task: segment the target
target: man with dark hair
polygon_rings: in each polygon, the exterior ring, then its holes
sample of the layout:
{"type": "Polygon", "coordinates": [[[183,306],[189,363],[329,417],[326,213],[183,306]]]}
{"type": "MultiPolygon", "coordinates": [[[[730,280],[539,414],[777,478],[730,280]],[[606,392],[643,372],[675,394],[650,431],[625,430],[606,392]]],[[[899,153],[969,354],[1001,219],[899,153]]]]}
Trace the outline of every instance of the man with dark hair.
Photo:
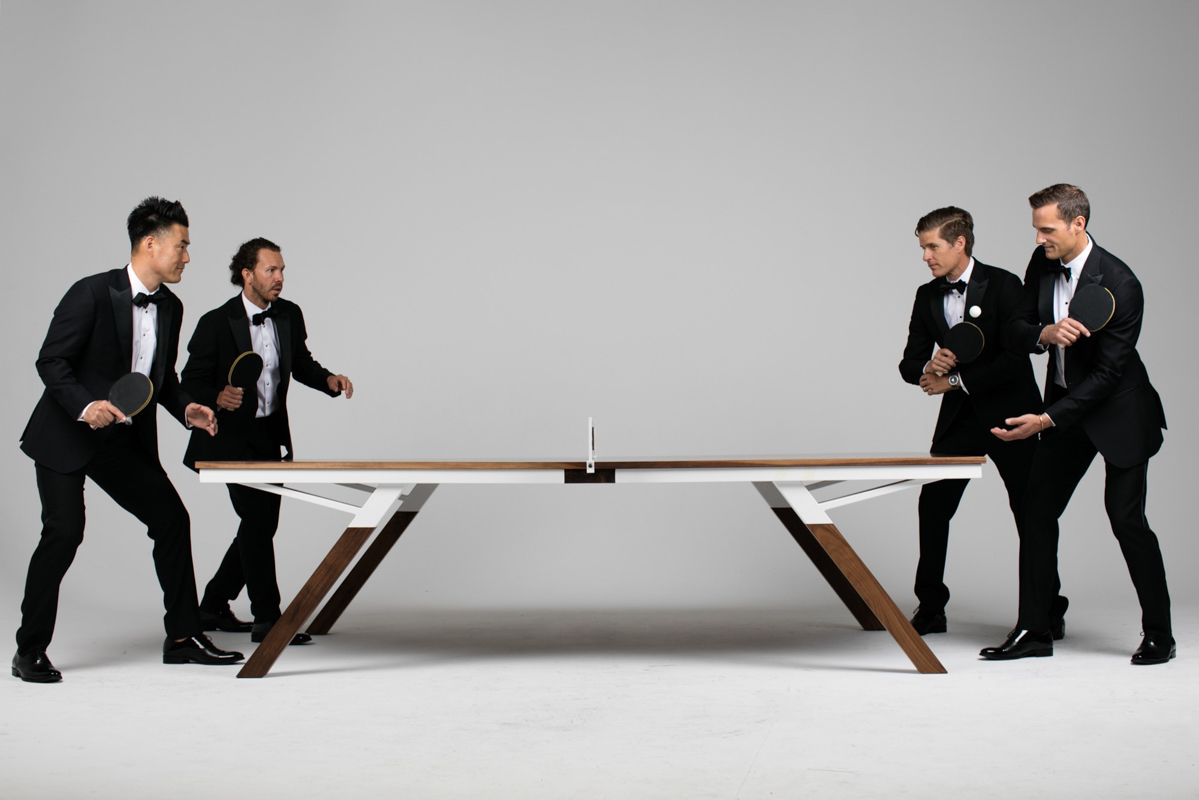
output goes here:
{"type": "Polygon", "coordinates": [[[1106,469],[1105,506],[1115,535],[1122,550],[1142,608],[1143,641],[1132,657],[1132,664],[1162,664],[1175,657],[1167,583],[1159,543],[1145,516],[1148,459],[1161,448],[1165,419],[1161,402],[1136,349],[1143,318],[1144,299],[1140,283],[1128,266],[1096,244],[1087,232],[1090,209],[1085,193],[1074,185],[1056,184],[1029,197],[1037,244],[1024,280],[1024,301],[1010,331],[1014,345],[1027,352],[1049,352],[1044,411],[1007,419],[992,432],[1003,441],[1013,442],[1041,435],[1026,496],[1024,534],[1021,541],[1019,620],[1003,644],[981,650],[983,658],[1000,660],[1053,655],[1053,645],[1048,633],[1051,600],[1055,587],[1060,516],[1097,453],[1103,456],[1106,469]],[[1070,303],[1078,289],[1097,283],[1115,298],[1115,312],[1103,329],[1092,331],[1068,316],[1070,303]]]}
{"type": "MultiPolygon", "coordinates": [[[[932,441],[932,452],[945,455],[986,455],[994,462],[1007,489],[1009,502],[1019,530],[1020,513],[1035,444],[1031,442],[999,443],[989,433],[1013,404],[1038,406],[1038,391],[1027,355],[1013,351],[1003,341],[1003,331],[1018,308],[1021,296],[1019,279],[1011,273],[976,261],[972,256],[974,238],[972,217],[967,211],[951,206],[931,212],[919,220],[915,233],[933,278],[916,292],[907,341],[899,369],[905,381],[919,385],[928,396],[941,396],[940,410],[932,441]],[[976,359],[964,364],[944,345],[950,328],[964,321],[977,325],[984,335],[984,347],[976,359]]],[[[918,504],[920,555],[914,587],[920,604],[910,623],[921,636],[947,630],[945,607],[950,595],[944,577],[950,523],[969,481],[956,479],[927,483],[922,489],[918,504]]],[[[1065,598],[1061,598],[1056,626],[1060,635],[1064,627],[1065,598]]]]}
{"type": "MultiPolygon", "coordinates": [[[[222,427],[214,439],[193,434],[183,462],[193,470],[197,461],[222,460],[276,461],[292,458],[292,444],[286,401],[291,378],[334,397],[344,392],[348,400],[353,394],[352,382],[345,376],[332,374],[313,359],[306,345],[307,332],[299,306],[281,298],[285,266],[279,246],[261,237],[243,243],[230,262],[231,283],[242,288],[241,293],[201,318],[188,346],[190,356],[182,374],[183,388],[212,408],[221,410],[222,427]],[[229,371],[239,355],[251,351],[261,356],[264,366],[255,386],[240,388],[228,385],[229,371]]],[[[232,504],[241,521],[235,538],[205,590],[200,606],[204,629],[251,633],[252,642],[261,642],[281,614],[273,542],[279,519],[280,496],[230,483],[228,490],[232,504]],[[243,586],[247,588],[254,620],[252,625],[235,617],[228,603],[238,596],[243,586]]],[[[300,632],[291,644],[310,642],[309,635],[300,632]]]]}
{"type": "Polygon", "coordinates": [[[56,309],[35,366],[46,388],[22,435],[22,450],[34,460],[43,521],[41,538],[30,561],[12,672],[25,681],[47,683],[62,680],[45,653],[54,632],[60,585],[82,541],[85,526],[84,485],[88,478],[147,526],[166,609],[163,663],[227,664],[242,660],[242,654],[220,650],[201,632],[191,551],[189,515],[159,461],[155,403],[202,435],[215,435],[216,421],[212,410],[192,402],[180,386],[175,369],[183,306],[166,285],[179,282],[188,259],[188,218],[181,204],[151,196],[134,209],[127,221],[133,251],[128,266],[78,280],[67,292],[56,309]],[[107,399],[111,385],[132,370],[148,376],[154,387],[149,409],[129,419],[107,399]]]}

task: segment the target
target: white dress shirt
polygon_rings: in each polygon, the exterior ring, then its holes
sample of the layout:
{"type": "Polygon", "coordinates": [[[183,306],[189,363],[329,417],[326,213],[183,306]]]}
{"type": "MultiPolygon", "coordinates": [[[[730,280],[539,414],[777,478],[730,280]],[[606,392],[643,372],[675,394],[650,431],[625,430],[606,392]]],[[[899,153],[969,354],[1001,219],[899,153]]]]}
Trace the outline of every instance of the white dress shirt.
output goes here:
{"type": "MultiPolygon", "coordinates": [[[[955,289],[943,294],[943,306],[946,322],[950,328],[963,321],[966,305],[966,294],[955,289]]],[[[975,260],[971,257],[965,270],[957,279],[968,284],[974,267],[975,260]]]]}
{"type": "MultiPolygon", "coordinates": [[[[132,310],[133,334],[131,364],[131,370],[149,377],[151,371],[157,343],[157,305],[149,302],[144,308],[133,305],[132,310]]],[[[157,294],[158,289],[151,293],[138,278],[130,265],[126,265],[133,298],[140,293],[151,295],[157,294]]]]}
{"type": "MultiPolygon", "coordinates": [[[[964,320],[966,301],[965,292],[959,292],[956,288],[943,293],[943,311],[946,322],[950,328],[964,320]]],[[[958,279],[962,281],[968,285],[975,262],[972,256],[966,268],[958,279]]],[[[969,394],[964,383],[959,373],[959,388],[969,394]]]]}
{"type": "MultiPolygon", "coordinates": [[[[157,304],[149,303],[143,308],[132,305],[132,348],[130,366],[131,372],[138,372],[150,378],[157,342],[157,304]]],[[[127,264],[126,270],[130,283],[131,297],[135,297],[140,293],[155,295],[158,290],[151,293],[139,279],[132,268],[131,264],[127,264]]],[[[87,411],[97,401],[92,401],[82,411],[76,421],[83,421],[87,411]]]]}
{"type": "Polygon", "coordinates": [[[250,324],[250,332],[253,351],[263,358],[263,369],[257,383],[258,403],[256,418],[263,418],[275,412],[277,408],[277,389],[280,379],[279,342],[277,329],[272,318],[265,318],[259,326],[252,323],[253,316],[264,311],[249,301],[243,292],[241,296],[250,324]]]}

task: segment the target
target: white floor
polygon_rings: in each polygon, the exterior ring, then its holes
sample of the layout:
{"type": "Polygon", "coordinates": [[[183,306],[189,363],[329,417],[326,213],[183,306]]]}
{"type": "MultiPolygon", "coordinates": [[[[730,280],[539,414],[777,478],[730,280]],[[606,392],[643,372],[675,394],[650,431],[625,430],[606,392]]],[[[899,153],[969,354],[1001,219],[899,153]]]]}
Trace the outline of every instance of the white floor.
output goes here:
{"type": "MultiPolygon", "coordinates": [[[[978,647],[999,642],[1006,630],[977,610],[957,608],[948,634],[928,638],[950,674],[919,676],[887,634],[861,632],[844,609],[530,610],[377,608],[355,606],[331,635],[306,648],[289,648],[266,680],[236,680],[234,668],[163,666],[154,634],[135,630],[101,636],[64,620],[51,653],[65,682],[45,687],[9,679],[1,693],[0,797],[76,798],[361,797],[449,798],[1196,797],[1199,784],[1196,762],[1199,661],[1188,647],[1199,639],[1195,615],[1176,608],[1181,657],[1165,666],[1136,668],[1127,659],[1138,641],[1134,608],[1072,610],[1068,635],[1051,658],[997,664],[977,659],[978,647]]],[[[216,634],[219,644],[249,650],[248,635],[216,634]]]]}

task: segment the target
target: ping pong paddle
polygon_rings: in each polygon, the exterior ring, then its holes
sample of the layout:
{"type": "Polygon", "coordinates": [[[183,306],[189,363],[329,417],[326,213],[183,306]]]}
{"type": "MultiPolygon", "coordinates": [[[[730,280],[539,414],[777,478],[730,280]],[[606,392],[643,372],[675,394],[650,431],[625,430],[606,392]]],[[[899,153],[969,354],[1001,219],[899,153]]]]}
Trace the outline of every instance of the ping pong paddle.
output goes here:
{"type": "Polygon", "coordinates": [[[1093,333],[1102,329],[1110,320],[1114,314],[1115,308],[1115,302],[1113,294],[1101,285],[1092,283],[1077,290],[1070,302],[1069,316],[1079,322],[1093,333]]]}
{"type": "Polygon", "coordinates": [[[981,329],[973,323],[964,321],[953,326],[947,334],[944,347],[952,352],[959,364],[969,363],[979,356],[985,345],[985,337],[981,329]]]}
{"type": "Polygon", "coordinates": [[[255,386],[261,374],[264,365],[262,357],[254,351],[247,351],[240,354],[231,365],[228,376],[228,385],[244,389],[255,386]]]}
{"type": "Polygon", "coordinates": [[[153,395],[153,385],[151,380],[140,372],[131,372],[118,379],[110,389],[108,401],[126,416],[122,424],[131,425],[133,416],[147,407],[153,395]]]}

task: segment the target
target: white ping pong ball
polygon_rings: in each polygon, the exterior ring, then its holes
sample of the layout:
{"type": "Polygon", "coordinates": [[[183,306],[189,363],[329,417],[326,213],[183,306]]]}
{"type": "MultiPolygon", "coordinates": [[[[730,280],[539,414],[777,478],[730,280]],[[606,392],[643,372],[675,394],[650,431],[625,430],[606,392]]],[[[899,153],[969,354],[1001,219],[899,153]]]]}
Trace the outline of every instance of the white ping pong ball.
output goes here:
{"type": "Polygon", "coordinates": [[[969,309],[969,313],[972,318],[978,318],[981,314],[981,310],[979,306],[975,305],[969,309]]]}

